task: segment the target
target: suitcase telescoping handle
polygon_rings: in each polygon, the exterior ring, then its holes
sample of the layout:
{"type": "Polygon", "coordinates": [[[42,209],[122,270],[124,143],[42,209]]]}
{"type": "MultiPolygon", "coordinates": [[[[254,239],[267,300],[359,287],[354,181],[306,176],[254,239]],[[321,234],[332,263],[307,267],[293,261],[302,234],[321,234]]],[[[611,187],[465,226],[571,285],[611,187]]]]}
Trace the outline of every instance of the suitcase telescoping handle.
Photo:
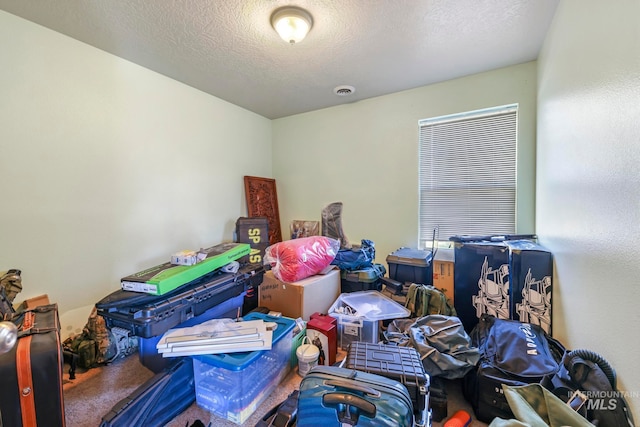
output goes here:
{"type": "Polygon", "coordinates": [[[343,425],[350,425],[354,426],[358,424],[358,419],[361,414],[371,419],[374,419],[376,415],[376,405],[358,396],[349,393],[337,392],[324,394],[322,399],[323,405],[327,407],[336,408],[338,419],[343,425]]]}
{"type": "Polygon", "coordinates": [[[340,387],[361,392],[369,395],[378,399],[381,395],[381,393],[373,388],[365,386],[354,381],[346,380],[335,379],[333,380],[328,380],[324,381],[324,384],[329,386],[340,387]]]}

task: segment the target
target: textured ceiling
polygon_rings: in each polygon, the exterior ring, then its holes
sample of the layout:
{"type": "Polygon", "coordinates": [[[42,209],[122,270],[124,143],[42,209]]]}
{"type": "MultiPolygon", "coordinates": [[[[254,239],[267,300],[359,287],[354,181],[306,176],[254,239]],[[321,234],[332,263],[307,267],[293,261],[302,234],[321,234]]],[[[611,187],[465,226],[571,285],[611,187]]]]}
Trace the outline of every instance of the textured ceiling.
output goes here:
{"type": "Polygon", "coordinates": [[[0,0],[0,9],[47,27],[272,119],[382,95],[536,59],[559,0],[299,0],[295,1],[269,0],[0,0]],[[281,40],[270,25],[270,13],[279,7],[292,4],[308,9],[315,24],[306,39],[299,44],[289,45],[281,40]],[[335,96],[333,89],[340,84],[356,87],[355,93],[346,97],[335,96]]]}

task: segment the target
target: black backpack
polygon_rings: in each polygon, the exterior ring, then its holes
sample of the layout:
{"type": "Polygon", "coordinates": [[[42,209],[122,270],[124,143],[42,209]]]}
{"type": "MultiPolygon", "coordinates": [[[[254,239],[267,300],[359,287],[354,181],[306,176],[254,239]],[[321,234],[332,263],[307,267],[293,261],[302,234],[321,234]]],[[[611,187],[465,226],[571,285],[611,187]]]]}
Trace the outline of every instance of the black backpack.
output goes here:
{"type": "Polygon", "coordinates": [[[540,326],[513,320],[498,319],[491,315],[483,314],[478,323],[470,333],[472,344],[478,348],[480,355],[478,365],[465,376],[463,391],[465,397],[470,403],[479,421],[489,423],[496,417],[511,420],[514,416],[503,393],[502,385],[519,386],[536,383],[551,389],[552,378],[557,374],[565,349],[559,342],[548,336],[540,326]]]}
{"type": "Polygon", "coordinates": [[[559,371],[552,381],[554,394],[562,400],[568,403],[592,424],[602,427],[612,426],[621,427],[634,427],[634,422],[623,393],[619,392],[616,385],[617,380],[615,371],[612,367],[602,356],[590,350],[579,349],[566,352],[562,360],[559,371]]]}

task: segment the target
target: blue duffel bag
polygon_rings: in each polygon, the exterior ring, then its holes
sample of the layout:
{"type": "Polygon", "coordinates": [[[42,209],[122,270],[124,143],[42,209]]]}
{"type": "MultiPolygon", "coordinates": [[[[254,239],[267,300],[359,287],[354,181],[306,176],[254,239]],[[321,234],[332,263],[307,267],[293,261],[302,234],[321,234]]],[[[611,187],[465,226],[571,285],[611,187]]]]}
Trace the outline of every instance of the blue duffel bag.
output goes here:
{"type": "Polygon", "coordinates": [[[337,266],[342,270],[361,270],[373,265],[375,257],[375,246],[373,241],[362,238],[360,246],[349,249],[340,249],[331,264],[337,266]]]}

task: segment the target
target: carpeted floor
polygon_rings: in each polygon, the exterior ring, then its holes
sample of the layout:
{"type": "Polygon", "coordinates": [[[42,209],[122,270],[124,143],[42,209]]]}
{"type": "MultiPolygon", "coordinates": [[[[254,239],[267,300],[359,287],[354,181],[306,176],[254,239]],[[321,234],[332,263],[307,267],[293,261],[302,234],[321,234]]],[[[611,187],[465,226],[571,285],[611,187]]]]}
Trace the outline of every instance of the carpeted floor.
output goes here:
{"type": "MultiPolygon", "coordinates": [[[[76,380],[69,380],[68,371],[64,372],[64,393],[67,427],[99,427],[103,417],[119,402],[135,392],[138,387],[154,376],[154,373],[142,365],[136,353],[105,366],[84,371],[78,370],[76,380]]],[[[294,369],[281,383],[280,385],[242,425],[242,427],[253,427],[271,408],[285,399],[290,392],[298,388],[301,379],[294,369]]],[[[216,427],[239,427],[235,423],[213,415],[194,403],[171,421],[164,427],[181,427],[190,426],[199,419],[205,426],[216,427]]],[[[459,382],[448,383],[448,416],[452,415],[460,408],[472,413],[470,406],[461,396],[459,382]]],[[[470,427],[484,427],[486,424],[473,420],[470,427]]],[[[441,427],[443,423],[434,422],[433,427],[441,427]]],[[[142,427],[142,425],[128,425],[125,427],[142,427]]]]}
{"type": "MultiPolygon", "coordinates": [[[[75,380],[69,380],[68,372],[64,373],[64,393],[67,427],[96,427],[100,425],[103,416],[107,414],[114,406],[134,392],[155,374],[141,364],[136,353],[105,366],[84,371],[78,370],[75,380]]],[[[196,420],[200,420],[205,426],[218,427],[237,427],[238,425],[228,420],[215,416],[194,403],[165,426],[167,427],[182,427],[192,425],[196,420]]],[[[289,393],[298,387],[300,378],[293,370],[281,383],[274,393],[272,393],[242,426],[254,426],[263,415],[276,404],[286,399],[289,393]]]]}

